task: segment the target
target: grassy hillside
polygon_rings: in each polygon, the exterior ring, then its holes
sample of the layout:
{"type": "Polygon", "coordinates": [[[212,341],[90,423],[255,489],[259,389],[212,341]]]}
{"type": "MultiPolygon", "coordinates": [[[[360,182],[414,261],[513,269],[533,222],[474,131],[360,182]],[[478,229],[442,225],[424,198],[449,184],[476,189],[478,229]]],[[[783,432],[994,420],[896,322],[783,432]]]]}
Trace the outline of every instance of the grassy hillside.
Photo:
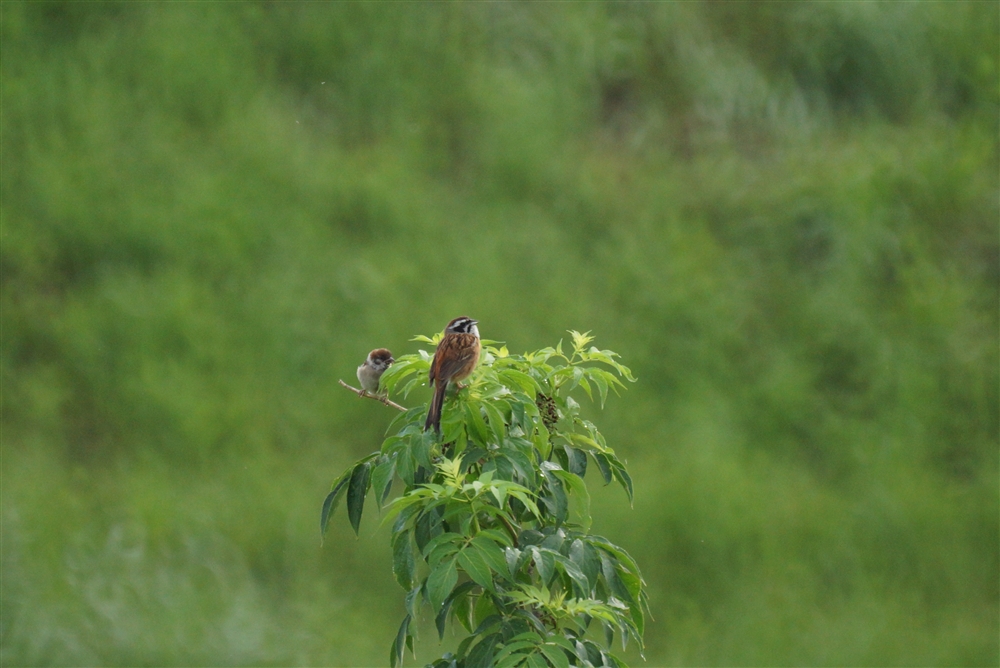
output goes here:
{"type": "MultiPolygon", "coordinates": [[[[91,3],[0,3],[2,79],[0,150],[0,416],[2,423],[0,662],[6,665],[383,665],[404,606],[390,573],[387,534],[368,516],[357,540],[341,516],[320,548],[318,509],[332,479],[352,460],[377,448],[391,414],[340,389],[371,347],[414,352],[413,334],[438,332],[456,314],[475,315],[485,336],[520,351],[553,345],[569,328],[594,331],[599,345],[619,352],[640,381],[592,416],[635,475],[635,508],[612,487],[594,494],[595,530],[629,549],[645,570],[655,618],[647,627],[647,665],[997,665],[1000,616],[1000,395],[1000,136],[1000,10],[995,3],[91,3]]],[[[426,623],[417,661],[444,652],[426,623]]]]}

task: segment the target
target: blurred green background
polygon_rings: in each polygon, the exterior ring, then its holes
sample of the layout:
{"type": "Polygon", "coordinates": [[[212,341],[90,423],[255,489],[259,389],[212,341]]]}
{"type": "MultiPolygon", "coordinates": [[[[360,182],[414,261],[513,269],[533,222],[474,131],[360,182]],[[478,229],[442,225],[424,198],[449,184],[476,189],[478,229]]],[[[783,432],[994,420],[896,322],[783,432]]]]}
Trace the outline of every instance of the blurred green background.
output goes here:
{"type": "MultiPolygon", "coordinates": [[[[385,665],[404,596],[390,575],[387,535],[370,512],[357,540],[341,513],[320,548],[318,510],[330,483],[351,461],[377,448],[392,412],[339,388],[373,346],[414,353],[413,334],[431,334],[460,313],[478,317],[483,334],[521,352],[555,344],[570,328],[593,331],[600,347],[618,351],[640,380],[594,418],[635,476],[635,508],[616,486],[594,493],[595,531],[628,548],[643,566],[656,619],[647,625],[647,663],[629,648],[635,665],[998,665],[998,652],[998,399],[1000,7],[996,2],[662,3],[6,3],[2,18],[2,576],[0,662],[4,665],[385,665]]],[[[424,620],[417,660],[427,661],[447,649],[424,620]]]]}

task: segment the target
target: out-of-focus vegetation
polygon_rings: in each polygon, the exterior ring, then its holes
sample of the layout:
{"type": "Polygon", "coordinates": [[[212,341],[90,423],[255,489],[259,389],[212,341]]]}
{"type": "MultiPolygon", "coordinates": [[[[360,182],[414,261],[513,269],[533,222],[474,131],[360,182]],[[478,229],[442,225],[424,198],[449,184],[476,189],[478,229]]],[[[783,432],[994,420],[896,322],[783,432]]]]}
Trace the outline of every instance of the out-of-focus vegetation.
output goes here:
{"type": "MultiPolygon", "coordinates": [[[[600,416],[602,431],[636,477],[634,509],[614,489],[594,495],[595,531],[628,548],[644,568],[654,619],[646,627],[648,665],[995,665],[999,662],[998,397],[1000,21],[996,2],[846,3],[2,3],[2,13],[2,237],[2,575],[0,661],[5,665],[382,665],[402,611],[383,530],[367,517],[359,541],[339,522],[319,547],[318,507],[334,475],[378,444],[392,411],[337,387],[374,346],[412,353],[414,333],[431,334],[459,313],[478,317],[483,335],[519,351],[550,344],[568,329],[592,330],[640,379],[600,416]]],[[[429,625],[417,648],[421,661],[442,654],[429,625]]]]}

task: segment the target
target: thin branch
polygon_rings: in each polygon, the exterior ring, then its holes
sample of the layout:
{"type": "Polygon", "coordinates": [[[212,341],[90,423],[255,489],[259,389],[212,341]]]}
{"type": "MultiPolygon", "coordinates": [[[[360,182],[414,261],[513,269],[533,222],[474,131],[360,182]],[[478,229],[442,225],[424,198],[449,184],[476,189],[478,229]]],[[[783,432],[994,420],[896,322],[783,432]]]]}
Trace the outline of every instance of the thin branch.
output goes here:
{"type": "Polygon", "coordinates": [[[501,514],[499,514],[498,517],[511,537],[515,547],[518,547],[518,537],[517,533],[514,528],[508,520],[501,514]]]}
{"type": "Polygon", "coordinates": [[[374,395],[364,390],[353,387],[349,385],[342,380],[338,380],[341,386],[355,393],[360,397],[373,399],[398,410],[404,412],[408,409],[388,399],[388,397],[383,395],[374,395]]]}

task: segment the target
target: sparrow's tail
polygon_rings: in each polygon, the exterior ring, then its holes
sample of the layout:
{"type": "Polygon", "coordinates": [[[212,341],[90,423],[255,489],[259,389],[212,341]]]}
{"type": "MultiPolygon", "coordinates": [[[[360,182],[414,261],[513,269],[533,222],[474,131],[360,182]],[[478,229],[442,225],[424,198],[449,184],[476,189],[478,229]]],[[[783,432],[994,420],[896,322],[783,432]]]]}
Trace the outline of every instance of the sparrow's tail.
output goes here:
{"type": "Polygon", "coordinates": [[[433,426],[435,432],[440,433],[440,429],[441,411],[448,382],[439,379],[435,381],[434,392],[424,427],[424,432],[433,426]]]}

